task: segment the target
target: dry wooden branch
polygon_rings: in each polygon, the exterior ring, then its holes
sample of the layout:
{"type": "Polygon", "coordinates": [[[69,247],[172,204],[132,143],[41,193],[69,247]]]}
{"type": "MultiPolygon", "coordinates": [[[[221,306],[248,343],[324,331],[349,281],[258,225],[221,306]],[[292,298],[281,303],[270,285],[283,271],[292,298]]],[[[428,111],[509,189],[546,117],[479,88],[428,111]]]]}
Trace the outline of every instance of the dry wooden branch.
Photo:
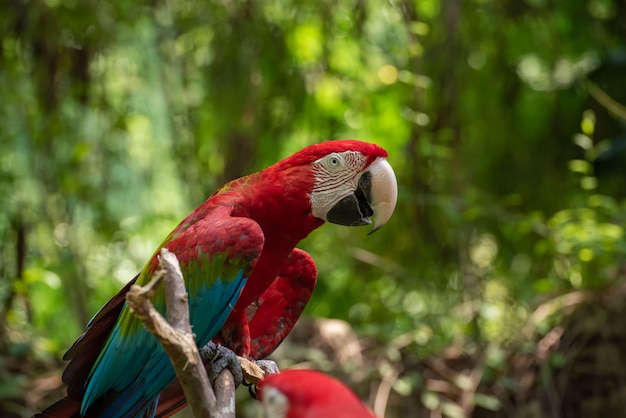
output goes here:
{"type": "Polygon", "coordinates": [[[265,376],[265,371],[255,363],[243,357],[237,356],[238,359],[241,365],[243,374],[244,380],[255,385],[259,383],[265,376]]]}
{"type": "Polygon", "coordinates": [[[228,369],[224,369],[218,376],[214,383],[215,387],[215,391],[217,398],[217,404],[216,411],[218,416],[226,418],[227,417],[235,418],[235,399],[234,395],[236,387],[232,373],[228,369]]]}

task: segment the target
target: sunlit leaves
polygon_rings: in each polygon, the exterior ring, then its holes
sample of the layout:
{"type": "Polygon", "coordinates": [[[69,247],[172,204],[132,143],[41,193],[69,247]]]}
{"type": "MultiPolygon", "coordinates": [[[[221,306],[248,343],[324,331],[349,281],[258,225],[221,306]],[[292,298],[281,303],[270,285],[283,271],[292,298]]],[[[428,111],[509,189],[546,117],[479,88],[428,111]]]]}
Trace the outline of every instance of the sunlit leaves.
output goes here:
{"type": "Polygon", "coordinates": [[[546,62],[538,54],[528,54],[520,59],[517,68],[517,72],[520,78],[531,86],[534,90],[551,90],[557,88],[563,88],[578,80],[597,67],[597,60],[593,54],[586,54],[579,58],[574,60],[564,57],[560,58],[552,65],[546,62]]]}
{"type": "Polygon", "coordinates": [[[328,60],[329,66],[333,71],[353,77],[362,77],[367,68],[364,68],[362,55],[363,51],[358,42],[354,39],[346,36],[346,37],[337,38],[327,43],[330,48],[328,60]]]}
{"type": "MultiPolygon", "coordinates": [[[[593,143],[591,139],[588,135],[584,134],[576,134],[573,139],[574,143],[581,148],[586,151],[591,150],[593,147],[593,143]]],[[[589,130],[589,128],[586,129],[589,130]]]]}
{"type": "Polygon", "coordinates": [[[554,215],[550,223],[555,230],[555,239],[557,251],[567,254],[575,253],[583,248],[589,249],[596,253],[605,252],[613,252],[620,249],[623,245],[624,230],[623,226],[608,222],[603,222],[598,219],[598,214],[595,210],[588,208],[581,208],[581,209],[561,211],[554,215]]]}
{"type": "Polygon", "coordinates": [[[416,8],[418,15],[428,19],[433,19],[440,13],[441,7],[441,0],[427,0],[415,2],[416,8]]]}
{"type": "Polygon", "coordinates": [[[314,95],[319,106],[324,109],[334,113],[341,110],[344,107],[343,94],[344,83],[339,78],[331,76],[324,76],[315,83],[314,91],[314,95]]]}
{"type": "Polygon", "coordinates": [[[396,67],[388,64],[381,67],[378,71],[378,77],[381,82],[388,85],[395,83],[398,79],[398,71],[396,67]]]}
{"type": "Polygon", "coordinates": [[[595,18],[601,20],[606,20],[610,19],[615,15],[616,11],[614,0],[591,0],[587,2],[587,8],[590,14],[595,18]]]}
{"type": "MultiPolygon", "coordinates": [[[[595,113],[591,110],[587,109],[584,113],[583,111],[583,116],[581,122],[581,128],[583,136],[591,137],[593,136],[595,129],[596,120],[595,113]]],[[[577,142],[575,143],[585,149],[590,148],[588,141],[582,141],[581,143],[577,142]]]]}
{"type": "Polygon", "coordinates": [[[316,63],[320,60],[323,49],[323,44],[324,40],[322,36],[322,30],[320,26],[310,23],[301,25],[295,27],[293,31],[288,38],[288,45],[290,46],[291,52],[301,65],[310,65],[316,63]]]}
{"type": "Polygon", "coordinates": [[[569,168],[572,172],[579,173],[585,175],[591,174],[593,171],[592,165],[587,161],[583,160],[571,160],[567,163],[569,168]]]}

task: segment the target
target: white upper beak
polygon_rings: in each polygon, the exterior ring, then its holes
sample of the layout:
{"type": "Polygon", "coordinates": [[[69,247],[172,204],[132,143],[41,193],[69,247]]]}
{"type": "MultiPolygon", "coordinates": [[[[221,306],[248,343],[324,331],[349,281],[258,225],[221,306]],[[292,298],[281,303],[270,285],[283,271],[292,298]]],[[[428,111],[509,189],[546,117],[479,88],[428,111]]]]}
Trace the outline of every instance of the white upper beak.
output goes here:
{"type": "Polygon", "coordinates": [[[393,214],[397,200],[398,190],[396,176],[390,164],[383,158],[379,158],[370,166],[368,170],[371,174],[371,200],[370,204],[374,213],[374,220],[372,229],[370,234],[376,231],[388,221],[393,214]]]}

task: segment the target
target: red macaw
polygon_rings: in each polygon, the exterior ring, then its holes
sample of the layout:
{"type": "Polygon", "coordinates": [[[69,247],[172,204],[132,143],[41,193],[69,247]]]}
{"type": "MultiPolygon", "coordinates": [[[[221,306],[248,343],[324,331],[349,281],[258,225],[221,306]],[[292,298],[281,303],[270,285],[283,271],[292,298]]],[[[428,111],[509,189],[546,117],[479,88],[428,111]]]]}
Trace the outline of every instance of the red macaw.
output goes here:
{"type": "Polygon", "coordinates": [[[259,385],[257,393],[261,402],[265,417],[280,418],[375,418],[374,414],[368,409],[356,395],[341,382],[323,373],[312,370],[303,370],[291,369],[267,376],[259,385]]]}
{"type": "MultiPolygon", "coordinates": [[[[166,239],[140,273],[101,309],[90,322],[86,331],[67,352],[63,358],[70,361],[63,375],[64,382],[68,384],[68,397],[44,411],[41,416],[48,417],[86,416],[93,417],[120,417],[153,416],[157,407],[160,393],[176,379],[167,357],[155,338],[147,332],[125,303],[125,295],[132,283],[145,285],[158,266],[157,255],[164,246],[178,257],[189,294],[190,319],[199,347],[218,337],[238,354],[250,357],[251,339],[247,308],[257,302],[281,273],[290,269],[289,260],[301,259],[301,250],[294,249],[297,243],[325,222],[354,226],[371,224],[374,215],[372,232],[387,222],[394,210],[397,194],[397,184],[385,150],[374,144],[352,140],[336,140],[313,145],[261,171],[230,182],[217,191],[187,217],[166,239]]],[[[164,313],[164,295],[161,287],[152,300],[157,310],[164,313]]],[[[253,322],[258,313],[249,317],[253,322]]]]}

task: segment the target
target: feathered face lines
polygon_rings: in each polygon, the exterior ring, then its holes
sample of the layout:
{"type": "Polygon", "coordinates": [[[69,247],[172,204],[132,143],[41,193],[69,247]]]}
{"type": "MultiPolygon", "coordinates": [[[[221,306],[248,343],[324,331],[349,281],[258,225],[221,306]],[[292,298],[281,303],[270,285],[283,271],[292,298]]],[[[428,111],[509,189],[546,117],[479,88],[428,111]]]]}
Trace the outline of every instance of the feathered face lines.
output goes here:
{"type": "Polygon", "coordinates": [[[317,193],[322,193],[335,190],[342,187],[347,184],[354,188],[358,182],[358,176],[365,166],[367,162],[365,156],[359,152],[351,151],[332,153],[324,157],[319,159],[312,164],[312,171],[316,180],[313,191],[317,193]]]}
{"type": "Polygon", "coordinates": [[[347,151],[339,153],[332,153],[316,161],[312,165],[312,170],[315,180],[312,192],[310,196],[313,216],[327,220],[327,214],[337,202],[353,193],[358,187],[360,173],[362,172],[366,164],[366,159],[362,154],[352,151],[347,151]]]}

